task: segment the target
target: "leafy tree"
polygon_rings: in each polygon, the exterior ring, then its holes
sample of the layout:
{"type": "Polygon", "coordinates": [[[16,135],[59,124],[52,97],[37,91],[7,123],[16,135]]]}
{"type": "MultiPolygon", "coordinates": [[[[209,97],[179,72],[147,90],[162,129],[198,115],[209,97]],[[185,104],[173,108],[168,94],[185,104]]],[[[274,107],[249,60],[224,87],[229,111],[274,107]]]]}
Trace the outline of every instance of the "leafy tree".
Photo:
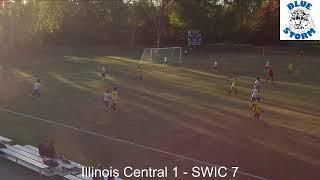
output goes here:
{"type": "Polygon", "coordinates": [[[171,44],[180,45],[186,43],[186,33],[188,29],[194,29],[201,30],[205,37],[205,41],[213,43],[219,41],[246,42],[261,42],[260,37],[266,37],[263,41],[278,43],[279,0],[159,0],[52,0],[48,1],[40,0],[18,0],[12,1],[4,0],[0,0],[0,43],[2,47],[6,46],[15,47],[33,47],[25,44],[31,44],[39,46],[56,43],[65,44],[71,43],[88,45],[93,44],[129,44],[132,46],[143,44],[150,46],[167,46],[171,44]]]}

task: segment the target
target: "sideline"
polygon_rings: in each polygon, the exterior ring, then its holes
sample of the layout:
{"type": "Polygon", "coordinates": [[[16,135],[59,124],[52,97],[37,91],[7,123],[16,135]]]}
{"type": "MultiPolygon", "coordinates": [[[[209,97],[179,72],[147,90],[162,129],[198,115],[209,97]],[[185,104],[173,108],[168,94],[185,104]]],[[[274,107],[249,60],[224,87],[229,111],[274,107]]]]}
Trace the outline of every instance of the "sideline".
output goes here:
{"type": "MultiPolygon", "coordinates": [[[[115,141],[134,146],[139,147],[142,149],[153,151],[159,153],[168,155],[175,158],[182,159],[210,166],[217,167],[221,167],[221,166],[210,163],[196,159],[176,154],[165,151],[158,149],[150,147],[132,142],[120,139],[105,135],[100,134],[90,131],[83,129],[78,128],[68,125],[59,123],[42,118],[29,115],[11,110],[10,109],[0,108],[0,111],[2,111],[20,116],[29,118],[58,126],[70,129],[87,134],[115,141]]],[[[244,172],[238,171],[236,172],[238,173],[247,176],[257,179],[264,180],[270,180],[270,179],[244,172]]],[[[230,168],[226,170],[233,172],[234,172],[234,170],[230,168]]]]}

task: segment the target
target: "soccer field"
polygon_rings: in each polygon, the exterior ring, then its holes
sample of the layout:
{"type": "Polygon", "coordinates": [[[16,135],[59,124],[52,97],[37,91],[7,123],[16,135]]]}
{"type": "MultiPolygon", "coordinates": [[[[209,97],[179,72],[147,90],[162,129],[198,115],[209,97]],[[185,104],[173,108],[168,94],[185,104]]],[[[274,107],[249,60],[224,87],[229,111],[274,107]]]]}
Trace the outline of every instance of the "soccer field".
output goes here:
{"type": "MultiPolygon", "coordinates": [[[[126,166],[141,168],[149,167],[160,168],[167,166],[171,169],[176,166],[183,171],[188,171],[195,166],[219,165],[228,167],[239,166],[239,172],[236,179],[275,179],[279,180],[310,179],[319,176],[320,158],[320,95],[319,52],[307,51],[305,57],[298,57],[288,51],[266,51],[266,56],[270,56],[275,75],[275,85],[265,82],[263,75],[265,59],[261,55],[259,48],[247,47],[218,47],[212,46],[201,49],[196,49],[189,55],[183,58],[184,63],[180,65],[169,65],[166,69],[158,64],[143,64],[144,77],[143,81],[135,80],[136,70],[142,51],[113,48],[90,48],[79,50],[65,49],[59,50],[51,50],[36,57],[26,57],[10,61],[0,60],[0,124],[0,135],[13,139],[21,144],[31,144],[35,146],[47,139],[54,139],[58,152],[73,160],[88,166],[94,166],[98,163],[120,169],[126,166]],[[261,121],[253,121],[249,101],[254,79],[259,75],[262,79],[261,121]],[[120,107],[119,112],[104,112],[103,95],[106,88],[119,87],[120,107]],[[221,56],[221,71],[216,74],[210,73],[210,58],[214,56],[221,56]],[[239,87],[238,96],[229,96],[227,91],[233,78],[239,78],[239,87]],[[41,79],[41,98],[31,97],[32,85],[37,78],[41,79]],[[101,80],[99,72],[103,64],[110,71],[105,81],[101,80]],[[294,74],[287,74],[288,63],[294,63],[298,71],[294,74]]],[[[190,175],[180,175],[180,179],[194,179],[190,175]]]]}

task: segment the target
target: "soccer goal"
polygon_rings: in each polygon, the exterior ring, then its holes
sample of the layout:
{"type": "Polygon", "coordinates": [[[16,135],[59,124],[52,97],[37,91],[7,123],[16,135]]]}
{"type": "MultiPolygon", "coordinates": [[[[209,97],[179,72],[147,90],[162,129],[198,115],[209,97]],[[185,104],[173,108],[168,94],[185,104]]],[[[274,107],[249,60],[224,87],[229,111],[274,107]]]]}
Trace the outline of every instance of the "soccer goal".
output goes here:
{"type": "Polygon", "coordinates": [[[162,63],[164,59],[164,57],[167,57],[167,61],[169,64],[172,63],[182,63],[182,48],[180,47],[169,47],[165,48],[145,48],[142,55],[140,59],[140,61],[156,63],[162,63]]]}

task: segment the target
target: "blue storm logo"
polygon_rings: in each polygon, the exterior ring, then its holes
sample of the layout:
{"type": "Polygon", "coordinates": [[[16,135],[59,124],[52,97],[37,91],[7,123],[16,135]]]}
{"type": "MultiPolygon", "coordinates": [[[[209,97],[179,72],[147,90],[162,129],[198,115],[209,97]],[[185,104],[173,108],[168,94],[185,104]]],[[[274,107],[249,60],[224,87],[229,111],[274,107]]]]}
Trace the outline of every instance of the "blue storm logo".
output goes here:
{"type": "Polygon", "coordinates": [[[298,2],[299,1],[293,1],[286,6],[289,10],[289,16],[288,23],[287,27],[283,30],[284,33],[288,35],[291,39],[296,40],[306,40],[311,37],[316,33],[316,31],[311,15],[312,4],[306,1],[302,1],[298,2]]]}

